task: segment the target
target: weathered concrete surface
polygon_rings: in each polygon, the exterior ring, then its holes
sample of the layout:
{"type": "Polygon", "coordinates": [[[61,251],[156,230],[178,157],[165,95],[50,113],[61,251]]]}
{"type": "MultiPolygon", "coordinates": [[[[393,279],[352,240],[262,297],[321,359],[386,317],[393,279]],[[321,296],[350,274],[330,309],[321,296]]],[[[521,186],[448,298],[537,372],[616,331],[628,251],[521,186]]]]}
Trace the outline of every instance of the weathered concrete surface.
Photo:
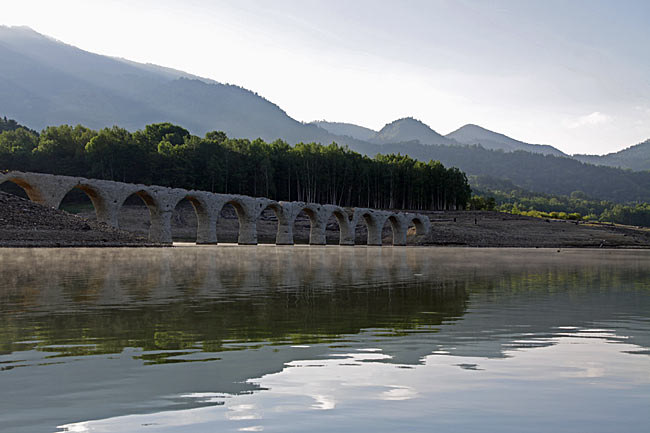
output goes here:
{"type": "Polygon", "coordinates": [[[193,206],[197,216],[197,244],[217,244],[216,224],[223,207],[229,203],[235,209],[239,222],[239,232],[238,243],[244,245],[257,245],[257,222],[264,210],[271,209],[279,220],[276,240],[277,245],[294,245],[293,228],[297,215],[304,211],[310,219],[310,245],[324,245],[326,241],[325,234],[327,221],[333,214],[340,227],[340,245],[354,245],[355,227],[360,223],[364,223],[368,231],[368,245],[382,245],[381,233],[385,224],[390,224],[393,234],[393,246],[406,245],[406,233],[411,222],[416,226],[416,236],[425,236],[430,232],[431,226],[429,218],[421,214],[385,211],[363,208],[344,209],[338,206],[299,202],[278,202],[265,198],[213,193],[206,192],[93,179],[37,173],[12,171],[7,173],[0,173],[0,184],[11,181],[23,188],[33,202],[57,208],[67,193],[76,188],[87,194],[93,204],[98,220],[117,228],[120,210],[128,197],[136,193],[149,208],[150,220],[149,240],[153,242],[172,243],[171,218],[174,210],[180,201],[187,199],[193,206]]]}

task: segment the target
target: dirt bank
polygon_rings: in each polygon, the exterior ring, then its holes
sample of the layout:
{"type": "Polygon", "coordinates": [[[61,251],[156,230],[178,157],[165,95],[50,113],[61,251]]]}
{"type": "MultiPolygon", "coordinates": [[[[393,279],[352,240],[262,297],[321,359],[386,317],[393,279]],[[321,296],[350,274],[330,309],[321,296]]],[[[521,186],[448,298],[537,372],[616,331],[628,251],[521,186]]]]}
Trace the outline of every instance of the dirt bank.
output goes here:
{"type": "Polygon", "coordinates": [[[141,236],[122,230],[118,230],[106,225],[61,211],[46,207],[13,195],[0,192],[0,247],[20,247],[43,246],[53,247],[102,246],[155,246],[141,236]]]}
{"type": "Polygon", "coordinates": [[[607,224],[577,222],[561,220],[544,219],[493,212],[478,212],[465,211],[461,212],[425,212],[432,220],[432,234],[421,243],[425,245],[450,245],[480,247],[579,247],[591,248],[595,247],[620,248],[650,248],[650,230],[646,228],[607,224]]]}

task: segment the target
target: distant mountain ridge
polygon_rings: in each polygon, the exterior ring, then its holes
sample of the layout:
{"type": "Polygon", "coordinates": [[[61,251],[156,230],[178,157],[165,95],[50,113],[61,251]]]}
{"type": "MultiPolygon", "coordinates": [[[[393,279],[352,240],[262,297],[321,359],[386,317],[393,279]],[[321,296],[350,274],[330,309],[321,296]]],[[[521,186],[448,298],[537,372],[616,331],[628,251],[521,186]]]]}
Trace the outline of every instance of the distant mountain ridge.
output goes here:
{"type": "Polygon", "coordinates": [[[548,145],[531,144],[516,140],[502,134],[494,132],[473,124],[468,124],[446,135],[447,138],[452,139],[462,144],[469,145],[480,145],[486,149],[510,151],[515,151],[520,150],[548,155],[563,156],[568,156],[552,146],[548,145]]]}
{"type": "Polygon", "coordinates": [[[374,143],[386,144],[387,143],[401,143],[405,142],[416,141],[422,144],[456,144],[449,139],[438,133],[422,122],[411,117],[396,120],[384,126],[370,141],[374,143]]]}
{"type": "Polygon", "coordinates": [[[276,105],[254,93],[238,86],[223,84],[164,67],[137,63],[90,53],[47,37],[25,27],[0,27],[0,112],[32,128],[41,129],[49,125],[81,123],[93,129],[118,125],[131,130],[139,129],[150,123],[168,121],[188,127],[193,133],[201,135],[211,130],[222,130],[231,136],[254,139],[260,137],[269,141],[281,138],[291,142],[306,140],[326,142],[336,141],[337,137],[321,128],[295,121],[276,105]]]}
{"type": "Polygon", "coordinates": [[[314,121],[310,123],[324,129],[333,134],[346,137],[350,137],[359,140],[367,141],[373,138],[377,133],[377,131],[367,128],[349,123],[339,122],[331,122],[323,120],[319,121],[314,121]]]}
{"type": "Polygon", "coordinates": [[[579,154],[573,155],[573,158],[586,163],[614,167],[625,168],[637,171],[650,170],[650,138],[648,140],[620,151],[603,155],[583,155],[579,154]]]}
{"type": "Polygon", "coordinates": [[[379,153],[402,153],[426,162],[432,159],[457,167],[471,175],[487,175],[508,179],[532,191],[567,194],[578,189],[600,199],[650,201],[650,181],[641,173],[626,173],[621,170],[584,164],[578,161],[643,170],[650,169],[650,144],[645,142],[620,152],[601,157],[578,155],[573,159],[551,146],[529,144],[475,125],[466,125],[445,136],[412,117],[395,120],[378,131],[347,123],[320,121],[306,124],[293,119],[278,106],[253,92],[234,85],[224,84],[168,68],[93,54],[44,36],[28,28],[0,27],[0,115],[15,119],[22,124],[38,130],[50,125],[79,124],[95,129],[117,125],[133,131],[151,123],[169,122],[181,125],[197,136],[219,129],[231,137],[255,139],[259,137],[269,142],[280,138],[292,144],[300,142],[340,143],[369,156],[379,153]],[[558,172],[584,173],[580,179],[558,172]]]}
{"type": "Polygon", "coordinates": [[[406,117],[392,122],[386,125],[378,132],[349,123],[336,123],[324,121],[311,122],[334,134],[347,136],[377,144],[415,142],[422,144],[437,145],[479,145],[487,149],[511,152],[519,150],[547,155],[568,156],[563,152],[549,145],[529,144],[473,124],[468,124],[444,136],[435,131],[424,123],[411,117],[406,117]]]}

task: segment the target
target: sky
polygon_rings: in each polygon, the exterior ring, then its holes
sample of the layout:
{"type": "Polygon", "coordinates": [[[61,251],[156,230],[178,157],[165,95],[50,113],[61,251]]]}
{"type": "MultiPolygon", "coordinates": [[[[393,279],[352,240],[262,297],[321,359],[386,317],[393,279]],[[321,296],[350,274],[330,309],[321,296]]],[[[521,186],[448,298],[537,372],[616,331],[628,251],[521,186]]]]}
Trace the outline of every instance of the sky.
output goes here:
{"type": "Polygon", "coordinates": [[[454,0],[399,1],[333,0],[215,1],[203,0],[56,0],[2,0],[0,20],[1,25],[26,25],[39,32],[91,52],[166,66],[225,83],[237,84],[266,97],[299,121],[326,120],[353,123],[377,130],[393,120],[411,115],[444,135],[470,122],[529,143],[550,144],[567,153],[605,154],[650,139],[650,2],[646,0],[530,0],[526,1],[454,0]]]}

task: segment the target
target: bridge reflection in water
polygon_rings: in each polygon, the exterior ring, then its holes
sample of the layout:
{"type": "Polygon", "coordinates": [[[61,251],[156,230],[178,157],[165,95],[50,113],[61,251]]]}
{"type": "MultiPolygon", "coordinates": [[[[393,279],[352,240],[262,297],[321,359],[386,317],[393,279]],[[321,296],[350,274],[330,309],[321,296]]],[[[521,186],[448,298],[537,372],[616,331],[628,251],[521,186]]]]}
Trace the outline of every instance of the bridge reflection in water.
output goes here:
{"type": "Polygon", "coordinates": [[[192,204],[197,216],[197,244],[217,244],[216,224],[222,209],[227,205],[232,205],[236,212],[239,223],[238,243],[244,245],[257,245],[257,221],[265,210],[269,209],[273,211],[278,221],[276,245],[294,245],[293,229],[295,220],[301,212],[306,213],[310,221],[310,245],[322,245],[326,243],[325,231],[329,218],[333,216],[340,229],[339,245],[354,245],[356,225],[365,224],[368,234],[367,245],[382,246],[381,234],[384,226],[389,225],[393,236],[392,244],[396,246],[406,245],[409,225],[415,225],[416,237],[426,236],[432,227],[429,218],[423,215],[407,212],[395,212],[363,208],[345,208],[335,205],[325,205],[313,203],[276,201],[266,198],[258,198],[240,195],[224,194],[118,182],[38,173],[12,171],[7,173],[0,173],[0,183],[11,182],[23,188],[32,201],[55,208],[59,207],[66,194],[75,189],[83,191],[91,200],[99,221],[117,228],[120,210],[127,199],[133,195],[139,196],[149,209],[150,217],[149,240],[153,242],[172,243],[171,219],[173,211],[180,202],[186,199],[192,204]]]}
{"type": "Polygon", "coordinates": [[[215,402],[178,396],[211,393],[229,397],[260,390],[261,385],[251,379],[282,371],[291,361],[324,359],[334,350],[377,350],[386,358],[381,361],[402,367],[421,366],[432,353],[469,358],[455,368],[471,368],[478,359],[503,359],[518,351],[557,345],[560,337],[586,329],[600,329],[599,337],[646,357],[650,348],[649,309],[650,254],[646,251],[565,251],[525,249],[401,248],[327,248],[300,246],[294,248],[207,246],[163,249],[0,249],[0,394],[0,414],[8,431],[53,431],[52,426],[79,420],[206,406],[215,402]]]}
{"type": "MultiPolygon", "coordinates": [[[[130,337],[124,339],[123,344],[151,348],[159,344],[147,340],[163,328],[188,327],[182,332],[185,345],[241,338],[243,330],[252,332],[245,339],[286,339],[289,334],[337,335],[356,332],[369,326],[405,329],[457,320],[466,313],[470,299],[498,300],[492,290],[497,286],[501,292],[509,288],[535,297],[535,291],[561,287],[557,300],[579,293],[589,284],[607,288],[607,304],[596,318],[590,309],[582,316],[574,311],[565,318],[567,322],[605,320],[615,317],[616,304],[623,310],[650,308],[648,298],[632,299],[633,305],[621,305],[633,298],[616,296],[610,287],[638,288],[642,281],[650,281],[650,256],[646,251],[590,252],[580,251],[557,253],[553,250],[440,248],[436,249],[320,248],[301,246],[294,248],[214,246],[167,249],[0,249],[0,316],[4,319],[47,311],[53,314],[38,320],[53,321],[51,326],[23,330],[25,340],[35,336],[60,340],[56,332],[66,333],[78,328],[79,316],[90,321],[85,328],[101,334],[115,330],[100,325],[104,319],[108,325],[118,315],[130,337]],[[141,312],[154,309],[160,315],[155,317],[141,312]],[[67,320],[73,320],[72,326],[59,326],[67,320]]],[[[556,321],[564,309],[558,304],[553,318],[524,314],[521,319],[530,324],[556,321]]],[[[95,344],[89,353],[122,350],[111,342],[107,348],[95,344]]],[[[1,328],[7,331],[12,325],[8,322],[1,328]]],[[[475,341],[488,334],[474,335],[475,341]]]]}

